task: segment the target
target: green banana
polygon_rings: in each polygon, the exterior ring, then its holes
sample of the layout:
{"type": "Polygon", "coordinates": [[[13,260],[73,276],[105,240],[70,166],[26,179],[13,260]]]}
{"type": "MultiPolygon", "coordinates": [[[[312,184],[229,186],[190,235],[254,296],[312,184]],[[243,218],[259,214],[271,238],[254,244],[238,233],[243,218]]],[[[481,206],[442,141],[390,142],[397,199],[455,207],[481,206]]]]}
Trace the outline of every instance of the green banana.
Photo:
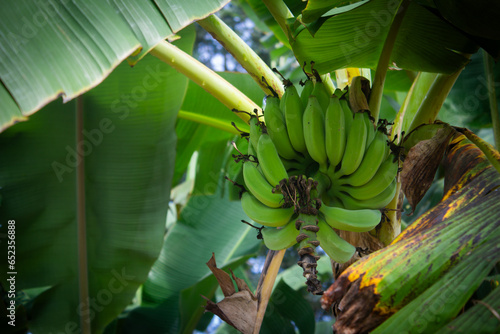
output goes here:
{"type": "MultiPolygon", "coordinates": [[[[273,193],[273,186],[271,186],[263,174],[259,170],[254,162],[248,161],[243,164],[243,176],[246,186],[251,193],[260,201],[267,206],[274,208],[282,207],[283,203],[283,195],[280,193],[273,193]]],[[[253,150],[250,144],[248,147],[248,153],[253,155],[253,150]]]]}
{"type": "Polygon", "coordinates": [[[377,195],[369,199],[365,200],[358,200],[354,198],[348,194],[340,192],[335,195],[342,201],[343,205],[346,209],[354,210],[361,209],[379,209],[383,208],[389,204],[392,200],[396,194],[397,190],[397,183],[395,178],[390,185],[377,195]]]}
{"type": "Polygon", "coordinates": [[[244,167],[240,160],[245,160],[244,155],[243,157],[239,156],[248,152],[248,147],[250,144],[247,137],[239,137],[233,144],[232,155],[234,159],[228,159],[225,167],[226,173],[225,177],[228,182],[225,182],[227,186],[228,199],[231,201],[240,201],[242,193],[242,189],[240,185],[244,184],[243,173],[242,168],[244,167]]]}
{"type": "Polygon", "coordinates": [[[312,95],[309,98],[308,103],[303,116],[303,125],[305,142],[308,152],[312,159],[316,161],[319,165],[320,171],[326,172],[327,168],[327,158],[325,142],[325,131],[324,116],[316,96],[312,95]]]}
{"type": "Polygon", "coordinates": [[[273,142],[280,156],[286,159],[298,159],[299,157],[295,151],[290,141],[288,134],[284,116],[279,106],[280,102],[279,98],[272,96],[268,96],[266,99],[266,104],[264,114],[267,131],[273,142]]]}
{"type": "Polygon", "coordinates": [[[341,191],[344,191],[348,193],[354,198],[360,200],[366,200],[374,197],[379,194],[389,186],[395,179],[397,175],[398,169],[398,163],[393,161],[392,157],[390,155],[381,165],[371,180],[365,184],[361,186],[355,187],[343,185],[339,187],[341,191]]]}
{"type": "Polygon", "coordinates": [[[367,134],[366,147],[368,148],[372,142],[376,134],[376,127],[372,120],[371,115],[369,111],[364,112],[367,113],[368,117],[365,118],[366,125],[367,129],[367,134]]]}
{"type": "Polygon", "coordinates": [[[283,82],[285,89],[283,94],[279,100],[279,106],[280,110],[283,112],[284,115],[285,105],[286,101],[289,96],[291,92],[288,88],[289,86],[294,85],[288,80],[284,80],[283,82]]]}
{"type": "Polygon", "coordinates": [[[254,196],[248,192],[244,192],[241,198],[241,202],[243,210],[247,215],[252,220],[265,226],[272,227],[280,227],[286,225],[290,220],[294,213],[294,207],[286,208],[272,208],[265,205],[261,202],[254,196]]]}
{"type": "Polygon", "coordinates": [[[257,148],[258,141],[262,132],[261,122],[259,120],[258,116],[254,115],[252,115],[249,121],[250,131],[250,133],[249,140],[254,150],[258,149],[257,148]]]}
{"type": "Polygon", "coordinates": [[[339,102],[340,102],[344,115],[345,125],[346,137],[348,136],[354,116],[353,113],[350,108],[349,105],[348,101],[343,97],[344,98],[340,98],[339,102]]]}
{"type": "Polygon", "coordinates": [[[356,248],[340,237],[321,217],[318,220],[318,224],[319,230],[316,234],[318,240],[322,248],[329,257],[333,260],[339,263],[345,263],[351,259],[355,252],[356,248]]]}
{"type": "Polygon", "coordinates": [[[302,119],[304,111],[304,107],[295,87],[296,86],[291,85],[286,88],[285,93],[288,93],[287,99],[285,101],[285,105],[284,109],[286,124],[287,129],[289,138],[292,146],[296,151],[304,154],[307,153],[303,130],[302,119]]]}
{"type": "Polygon", "coordinates": [[[337,166],[342,159],[344,153],[346,141],[345,126],[345,116],[338,98],[335,94],[330,99],[330,103],[326,111],[325,120],[325,140],[326,152],[331,166],[337,166]]]}
{"type": "Polygon", "coordinates": [[[387,144],[387,135],[381,131],[377,131],[374,139],[366,151],[360,165],[354,173],[340,179],[338,183],[344,184],[348,184],[352,186],[360,186],[365,184],[372,179],[382,163],[386,159],[389,148],[387,144]]]}
{"type": "Polygon", "coordinates": [[[367,131],[365,120],[367,116],[363,111],[359,113],[355,113],[353,121],[347,137],[346,145],[340,168],[339,175],[348,175],[353,173],[359,166],[363,158],[365,150],[367,131]]]}
{"type": "Polygon", "coordinates": [[[325,85],[322,81],[318,80],[317,80],[314,86],[314,88],[311,94],[312,95],[316,96],[317,99],[320,106],[321,106],[321,110],[323,114],[324,115],[329,104],[330,100],[330,94],[329,94],[325,85]]]}
{"type": "Polygon", "coordinates": [[[302,104],[303,107],[307,105],[310,94],[311,95],[314,88],[314,83],[311,79],[307,79],[303,85],[302,91],[301,92],[300,97],[302,104]]]}
{"type": "Polygon", "coordinates": [[[268,134],[263,133],[260,137],[257,148],[257,156],[260,167],[265,177],[270,184],[274,187],[278,185],[281,180],[289,178],[284,166],[278,154],[278,152],[271,138],[268,134]]]}
{"type": "Polygon", "coordinates": [[[382,214],[380,210],[376,209],[372,209],[350,210],[337,207],[332,207],[322,204],[319,210],[324,216],[324,218],[330,227],[340,230],[356,232],[365,232],[371,230],[380,223],[382,214]]]}
{"type": "Polygon", "coordinates": [[[296,239],[299,234],[299,230],[296,229],[294,221],[290,221],[289,223],[280,229],[276,228],[266,228],[262,229],[263,240],[267,248],[271,250],[280,250],[289,248],[297,243],[296,239]]]}

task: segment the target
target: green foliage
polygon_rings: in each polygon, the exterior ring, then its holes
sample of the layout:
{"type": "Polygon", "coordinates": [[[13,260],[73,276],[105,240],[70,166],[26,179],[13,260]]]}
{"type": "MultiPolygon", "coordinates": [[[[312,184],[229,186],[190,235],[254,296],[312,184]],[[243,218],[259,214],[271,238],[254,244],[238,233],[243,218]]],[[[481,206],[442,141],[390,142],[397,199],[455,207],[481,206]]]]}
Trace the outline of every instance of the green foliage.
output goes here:
{"type": "MultiPolygon", "coordinates": [[[[26,121],[6,130],[0,137],[0,150],[5,157],[0,164],[0,183],[2,200],[1,221],[16,220],[16,267],[19,273],[16,282],[17,291],[30,288],[49,287],[44,292],[30,297],[29,328],[34,332],[47,332],[78,326],[80,300],[78,296],[79,281],[88,276],[93,331],[99,332],[129,304],[138,288],[146,279],[149,271],[161,248],[175,156],[171,148],[176,142],[174,127],[177,110],[182,102],[187,80],[173,70],[166,68],[154,57],[148,56],[131,71],[127,64],[123,64],[98,87],[80,98],[85,112],[82,123],[84,141],[76,141],[76,110],[79,104],[75,101],[65,104],[55,101],[26,121]],[[87,240],[82,240],[77,228],[77,192],[76,173],[85,160],[85,191],[87,240]],[[84,272],[78,270],[79,258],[77,244],[86,241],[88,266],[84,272]],[[142,86],[145,82],[157,88],[152,90],[142,86]]],[[[1,233],[6,233],[6,225],[2,224],[1,233]]],[[[6,271],[1,274],[3,283],[6,278],[6,271]]],[[[2,243],[2,250],[6,253],[6,243],[2,243]]],[[[189,49],[189,37],[184,46],[189,49]]]]}
{"type": "MultiPolygon", "coordinates": [[[[212,316],[203,312],[201,295],[218,300],[217,283],[205,264],[213,251],[221,268],[242,273],[248,258],[256,254],[260,244],[255,230],[239,221],[246,217],[224,177],[227,170],[235,135],[176,117],[179,110],[205,115],[243,127],[243,121],[205,91],[147,53],[159,42],[178,33],[181,38],[176,44],[190,54],[194,38],[191,22],[220,10],[228,0],[143,2],[131,0],[77,3],[59,0],[44,4],[9,0],[2,5],[0,40],[5,47],[0,50],[0,132],[0,233],[6,234],[6,221],[16,220],[17,311],[18,329],[24,326],[34,333],[70,331],[79,327],[81,302],[90,301],[93,333],[179,333],[205,329],[212,316]],[[77,191],[78,149],[85,160],[86,239],[77,231],[77,191]],[[185,184],[188,203],[168,212],[172,186],[182,186],[193,153],[198,152],[193,186],[185,184]],[[84,142],[75,139],[76,109],[83,107],[84,142]],[[81,272],[77,243],[86,242],[88,263],[81,272]],[[88,276],[89,294],[80,298],[77,289],[88,276]],[[64,103],[52,101],[62,95],[64,103]],[[133,70],[123,60],[134,64],[133,70]]],[[[498,42],[487,34],[497,32],[492,20],[478,21],[453,11],[446,0],[413,2],[398,36],[391,60],[396,70],[388,72],[380,116],[392,120],[400,109],[417,71],[451,73],[467,63],[438,117],[455,125],[490,129],[483,60],[477,53],[469,60],[459,52],[474,53],[479,45],[498,57],[498,42]],[[443,21],[433,10],[448,18],[443,21]]],[[[225,20],[234,20],[236,29],[251,20],[240,21],[231,8],[241,8],[256,24],[249,41],[269,65],[275,66],[296,82],[305,78],[299,63],[315,61],[315,69],[325,74],[344,67],[376,67],[394,12],[389,1],[284,1],[294,16],[308,24],[305,28],[292,19],[288,21],[296,33],[290,41],[261,0],[243,0],[219,12],[225,20]]],[[[318,320],[324,313],[318,309],[318,300],[304,296],[304,280],[300,267],[294,265],[280,273],[262,328],[262,333],[330,333],[332,322],[318,320]]],[[[468,270],[457,266],[414,303],[419,307],[436,304],[440,285],[452,286],[467,278],[468,270]]],[[[220,74],[260,106],[265,96],[248,74],[224,73],[220,74]]],[[[499,329],[491,319],[478,323],[478,304],[455,319],[454,325],[499,329]]],[[[439,180],[431,189],[414,213],[415,218],[440,201],[443,183],[439,180]]],[[[323,282],[331,278],[331,265],[324,256],[317,267],[323,282]]],[[[474,256],[475,270],[489,271],[483,257],[474,256]]],[[[400,321],[395,318],[385,326],[400,326],[411,318],[400,321]]],[[[485,301],[495,305],[498,288],[485,301]]],[[[7,289],[5,270],[0,276],[3,289],[7,289]]],[[[217,332],[235,332],[224,325],[217,332]]],[[[448,318],[459,312],[450,307],[448,318]]],[[[468,293],[476,288],[476,281],[469,286],[468,293]]],[[[6,243],[1,243],[2,254],[6,254],[6,243]]],[[[485,14],[498,16],[493,9],[485,14]]],[[[495,80],[500,75],[495,66],[495,80]]]]}
{"type": "MultiPolygon", "coordinates": [[[[328,18],[316,32],[300,31],[292,44],[294,52],[300,63],[314,61],[316,69],[322,74],[346,67],[360,67],[375,68],[394,15],[398,7],[397,1],[383,1],[371,1],[347,12],[328,18]]],[[[391,63],[400,68],[419,71],[452,73],[467,63],[467,58],[458,52],[473,53],[478,49],[470,40],[447,23],[437,17],[429,11],[415,2],[411,3],[398,33],[391,59],[391,63]]]]}

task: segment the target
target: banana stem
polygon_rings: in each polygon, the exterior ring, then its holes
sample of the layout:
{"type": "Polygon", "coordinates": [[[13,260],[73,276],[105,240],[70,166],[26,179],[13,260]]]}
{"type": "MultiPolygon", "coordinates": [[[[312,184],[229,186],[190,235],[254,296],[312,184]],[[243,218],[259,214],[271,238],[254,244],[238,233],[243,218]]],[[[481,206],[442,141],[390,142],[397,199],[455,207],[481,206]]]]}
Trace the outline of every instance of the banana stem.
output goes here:
{"type": "Polygon", "coordinates": [[[261,326],[270,297],[271,296],[275,281],[285,253],[286,249],[278,251],[269,250],[266,259],[263,270],[261,274],[259,282],[256,290],[256,294],[259,300],[256,319],[253,334],[259,334],[261,326]]]}
{"type": "MultiPolygon", "coordinates": [[[[262,114],[261,108],[249,98],[227,81],[210,69],[191,56],[170,43],[163,41],[150,51],[150,53],[171,66],[181,73],[185,75],[216,98],[231,110],[234,109],[251,112],[256,108],[258,115],[262,114]]],[[[248,124],[250,116],[245,113],[235,113],[248,124]]]]}
{"type": "Polygon", "coordinates": [[[332,80],[331,77],[330,73],[327,73],[320,76],[322,81],[324,84],[330,96],[334,94],[336,88],[335,85],[332,80]]]}
{"type": "Polygon", "coordinates": [[[500,153],[491,145],[483,140],[475,134],[469,130],[465,128],[459,128],[455,127],[455,129],[466,136],[468,140],[469,140],[481,150],[485,155],[488,160],[491,164],[498,172],[500,175],[500,153]]]}
{"type": "Polygon", "coordinates": [[[464,68],[458,69],[458,71],[451,75],[442,74],[438,74],[432,83],[427,93],[424,97],[408,129],[408,133],[410,132],[418,126],[422,124],[430,124],[434,122],[445,100],[459,75],[464,68]]]}
{"type": "Polygon", "coordinates": [[[371,114],[375,121],[375,125],[378,121],[385,80],[392,52],[396,39],[397,35],[405,14],[410,4],[410,0],[402,0],[390,28],[383,47],[377,66],[374,78],[373,77],[372,88],[369,104],[371,114]]]}
{"type": "Polygon", "coordinates": [[[286,5],[283,0],[263,0],[264,4],[268,9],[287,37],[289,41],[292,35],[289,27],[287,24],[287,19],[294,18],[292,13],[286,5]]]}
{"type": "MultiPolygon", "coordinates": [[[[181,110],[179,110],[178,114],[178,118],[187,120],[202,124],[207,125],[226,132],[237,135],[241,134],[237,129],[226,121],[208,116],[192,112],[181,110]]],[[[238,125],[239,129],[246,132],[249,132],[249,126],[244,126],[238,125]]]]}
{"type": "Polygon", "coordinates": [[[387,205],[385,215],[387,219],[383,220],[380,228],[377,232],[377,238],[381,242],[386,246],[390,244],[401,232],[401,226],[400,215],[398,215],[399,200],[401,188],[401,184],[399,181],[397,184],[397,190],[395,196],[389,204],[387,205]]]}
{"type": "Polygon", "coordinates": [[[392,129],[391,138],[392,141],[397,134],[398,138],[398,143],[402,132],[409,133],[409,131],[411,124],[431,86],[436,78],[437,73],[419,72],[414,81],[395,119],[394,125],[392,129]]]}
{"type": "MultiPolygon", "coordinates": [[[[78,277],[79,299],[84,304],[81,310],[80,319],[81,333],[86,334],[91,332],[91,319],[86,311],[89,311],[88,304],[83,301],[88,300],[89,296],[88,261],[87,252],[88,254],[87,243],[87,226],[85,206],[86,199],[85,194],[85,163],[81,163],[77,165],[76,180],[76,191],[77,205],[76,209],[77,221],[78,241],[77,245],[78,249],[78,277]]],[[[76,139],[77,144],[84,141],[83,132],[84,114],[83,97],[77,97],[76,114],[76,139]]]]}
{"type": "Polygon", "coordinates": [[[493,65],[493,58],[487,54],[487,52],[483,50],[483,55],[485,70],[487,78],[488,92],[490,109],[492,122],[492,126],[494,135],[496,149],[500,151],[500,125],[498,105],[496,97],[494,78],[493,65]]]}
{"type": "Polygon", "coordinates": [[[267,95],[273,95],[269,89],[268,85],[281,97],[284,92],[283,86],[280,80],[269,67],[234,31],[215,15],[211,15],[204,19],[197,21],[199,25],[213,36],[242,66],[252,77],[259,85],[267,95]],[[262,79],[264,77],[267,83],[267,85],[262,79]]]}

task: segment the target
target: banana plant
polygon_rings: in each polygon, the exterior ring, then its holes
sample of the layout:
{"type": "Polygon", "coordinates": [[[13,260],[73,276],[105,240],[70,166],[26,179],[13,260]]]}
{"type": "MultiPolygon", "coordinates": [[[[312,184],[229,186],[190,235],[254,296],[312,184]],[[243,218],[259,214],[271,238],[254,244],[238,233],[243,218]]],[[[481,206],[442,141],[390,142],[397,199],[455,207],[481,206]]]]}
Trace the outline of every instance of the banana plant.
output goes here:
{"type": "MultiPolygon", "coordinates": [[[[214,14],[229,2],[224,0],[153,2],[119,1],[74,3],[62,0],[45,4],[10,1],[2,4],[0,67],[2,109],[0,113],[0,222],[2,251],[10,262],[0,274],[6,319],[1,332],[66,332],[101,333],[154,332],[184,333],[206,329],[212,315],[203,313],[204,295],[222,319],[244,332],[295,332],[292,322],[305,334],[322,327],[301,294],[305,279],[293,271],[294,284],[277,277],[285,249],[299,241],[300,263],[311,292],[322,292],[318,278],[331,277],[330,268],[338,278],[322,299],[326,311],[333,307],[337,317],[336,329],[354,332],[445,330],[466,322],[468,311],[455,318],[499,260],[497,251],[498,217],[495,210],[500,157],[493,147],[464,127],[435,123],[449,103],[456,102],[471,85],[456,86],[468,69],[480,63],[484,87],[473,88],[475,95],[466,102],[490,107],[496,147],[500,145],[493,59],[500,57],[491,22],[473,26],[460,12],[477,12],[476,5],[406,1],[317,1],[247,0],[239,3],[272,38],[295,57],[298,72],[308,73],[304,88],[278,75],[232,30],[214,14]],[[301,103],[320,126],[325,119],[348,119],[354,114],[344,152],[362,144],[390,142],[390,146],[373,145],[373,159],[383,157],[395,175],[403,156],[407,156],[396,183],[394,174],[382,188],[391,187],[380,206],[362,206],[380,184],[362,192],[353,188],[379,178],[354,154],[327,177],[318,183],[297,177],[292,185],[308,196],[281,201],[269,195],[268,206],[282,206],[259,217],[264,199],[256,200],[258,190],[239,194],[246,173],[263,173],[272,188],[291,189],[279,183],[296,167],[291,160],[313,161],[323,175],[329,174],[327,162],[341,159],[317,144],[321,126],[293,130],[287,166],[267,165],[276,143],[279,130],[261,135],[257,145],[252,143],[252,131],[277,128],[270,107],[272,99],[289,112],[301,103]],[[414,209],[434,178],[438,165],[426,172],[420,161],[438,161],[445,155],[446,197],[401,234],[403,191],[414,209]],[[198,24],[230,52],[247,73],[216,73],[191,56],[194,40],[194,24],[198,24]],[[246,297],[252,307],[252,325],[241,330],[241,317],[219,313],[231,295],[218,296],[218,285],[231,284],[234,279],[238,288],[253,292],[246,297]],[[261,244],[253,227],[239,222],[247,217],[269,228],[258,229],[270,250],[260,281],[254,286],[242,269],[261,244]],[[346,180],[331,197],[352,196],[353,204],[320,203],[313,195],[326,189],[330,180],[346,180]],[[250,160],[252,145],[266,146],[272,148],[254,153],[263,163],[234,164],[233,155],[250,160]],[[381,118],[393,122],[389,136],[363,126],[381,118]],[[319,244],[335,262],[331,268],[311,250],[319,244]],[[463,293],[442,298],[435,303],[441,287],[453,290],[458,286],[463,293]],[[438,315],[424,312],[423,305],[439,306],[453,304],[438,315]],[[232,276],[212,275],[219,268],[236,272],[232,276]],[[364,247],[372,254],[347,267],[356,258],[362,257],[364,247]],[[364,89],[359,74],[369,78],[369,89],[364,89]],[[408,248],[414,249],[418,259],[410,262],[408,248]],[[425,175],[418,182],[410,183],[418,171],[425,175]],[[415,320],[414,314],[425,314],[424,322],[415,320]],[[213,252],[220,268],[209,261],[213,252]],[[366,321],[353,321],[362,314],[366,321]],[[350,94],[342,90],[347,82],[350,94]]],[[[483,15],[500,14],[495,4],[483,15]]],[[[498,327],[492,319],[483,326],[498,327]]],[[[294,114],[284,114],[285,125],[294,114]]],[[[332,140],[328,131],[321,142],[332,140]]]]}

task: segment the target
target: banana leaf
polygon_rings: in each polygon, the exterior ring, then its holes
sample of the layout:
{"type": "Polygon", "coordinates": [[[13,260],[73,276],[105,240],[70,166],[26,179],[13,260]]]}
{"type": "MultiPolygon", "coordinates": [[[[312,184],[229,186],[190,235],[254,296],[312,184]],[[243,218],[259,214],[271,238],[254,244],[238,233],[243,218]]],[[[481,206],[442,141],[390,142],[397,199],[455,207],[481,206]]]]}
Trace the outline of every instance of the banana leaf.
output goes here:
{"type": "Polygon", "coordinates": [[[65,0],[43,2],[10,0],[2,2],[2,10],[0,14],[0,43],[8,47],[0,48],[0,78],[3,84],[0,90],[0,99],[2,103],[0,131],[32,114],[51,101],[62,95],[64,103],[98,85],[125,59],[138,49],[142,48],[130,62],[134,64],[159,42],[172,35],[196,20],[209,15],[218,10],[229,1],[225,0],[191,1],[182,0],[166,1],[149,1],[125,0],[103,1],[94,0],[76,3],[65,0]]]}
{"type": "MultiPolygon", "coordinates": [[[[407,307],[423,307],[436,299],[429,296],[443,286],[449,286],[452,291],[454,283],[460,285],[462,296],[470,296],[478,284],[498,259],[497,241],[500,236],[500,221],[497,213],[500,208],[500,194],[496,190],[500,184],[500,175],[489,163],[482,152],[460,135],[450,142],[444,161],[445,183],[445,193],[442,201],[434,208],[424,214],[411,225],[387,247],[369,255],[348,268],[328,290],[323,298],[325,307],[337,302],[335,309],[338,313],[335,329],[341,332],[346,330],[356,333],[371,331],[392,315],[396,316],[407,307]],[[455,281],[452,274],[445,274],[454,270],[456,275],[463,277],[464,281],[455,281]],[[478,265],[478,259],[483,259],[484,263],[478,265]],[[476,265],[477,271],[471,270],[476,265]],[[461,284],[465,281],[471,284],[461,284]]],[[[439,328],[446,324],[466,302],[465,298],[456,298],[456,308],[451,308],[449,314],[431,321],[434,328],[439,328]]],[[[421,315],[424,311],[417,309],[416,314],[421,315]]]]}
{"type": "MultiPolygon", "coordinates": [[[[210,186],[218,190],[214,195],[191,196],[176,222],[168,230],[164,240],[162,249],[141,291],[141,304],[131,310],[118,321],[119,333],[136,333],[140,331],[170,333],[189,332],[202,315],[204,301],[201,295],[211,298],[218,284],[215,280],[208,278],[211,270],[205,265],[213,253],[222,267],[231,265],[235,268],[240,265],[245,257],[255,253],[261,241],[257,239],[255,230],[240,221],[246,217],[239,202],[231,201],[221,194],[223,171],[215,178],[210,186]]],[[[224,166],[225,161],[219,161],[219,166],[224,166]]]]}
{"type": "MultiPolygon", "coordinates": [[[[321,17],[322,23],[317,31],[303,29],[298,31],[295,39],[291,42],[292,48],[300,64],[314,62],[314,68],[321,73],[327,73],[338,69],[350,67],[369,68],[375,69],[394,16],[399,4],[393,1],[384,0],[382,1],[370,1],[346,12],[326,18],[321,17]]],[[[451,74],[464,66],[468,62],[467,58],[459,53],[471,54],[476,52],[478,47],[462,33],[427,9],[415,2],[411,2],[398,33],[390,61],[391,67],[428,72],[437,72],[451,74]]]]}
{"type": "Polygon", "coordinates": [[[490,238],[475,249],[473,253],[454,267],[428,289],[374,330],[372,334],[391,333],[399,333],[405,330],[409,333],[435,332],[457,315],[494,266],[500,259],[500,247],[498,240],[500,233],[497,232],[495,238],[490,238]]]}
{"type": "MultiPolygon", "coordinates": [[[[138,288],[147,278],[148,274],[162,247],[175,155],[175,120],[187,86],[187,79],[152,56],[147,56],[133,70],[125,62],[98,87],[85,94],[80,98],[65,104],[55,101],[31,117],[30,121],[17,124],[0,134],[0,191],[2,199],[0,214],[1,221],[16,220],[16,292],[28,291],[29,300],[18,300],[27,310],[28,328],[33,333],[75,331],[85,327],[81,319],[91,320],[89,329],[98,334],[129,305],[138,288]],[[88,292],[79,292],[88,282],[88,292]],[[83,114],[81,119],[77,117],[77,110],[83,114]],[[77,183],[77,175],[84,176],[77,183]]],[[[179,41],[179,46],[189,53],[194,41],[192,31],[179,41]]],[[[6,287],[8,275],[4,269],[0,275],[1,284],[6,287]]],[[[6,225],[2,224],[0,233],[7,233],[6,225]]],[[[6,243],[1,243],[2,251],[6,253],[6,243]]]]}
{"type": "Polygon", "coordinates": [[[353,1],[337,0],[322,1],[314,0],[309,0],[306,7],[302,12],[302,21],[305,23],[309,23],[313,22],[318,19],[322,16],[331,16],[339,14],[353,9],[364,4],[369,0],[357,0],[353,1]]]}
{"type": "Polygon", "coordinates": [[[497,333],[500,329],[500,321],[497,310],[500,310],[500,290],[497,286],[490,294],[480,301],[474,301],[475,305],[460,315],[438,331],[436,333],[440,334],[455,333],[465,333],[469,332],[480,333],[497,333]]]}

